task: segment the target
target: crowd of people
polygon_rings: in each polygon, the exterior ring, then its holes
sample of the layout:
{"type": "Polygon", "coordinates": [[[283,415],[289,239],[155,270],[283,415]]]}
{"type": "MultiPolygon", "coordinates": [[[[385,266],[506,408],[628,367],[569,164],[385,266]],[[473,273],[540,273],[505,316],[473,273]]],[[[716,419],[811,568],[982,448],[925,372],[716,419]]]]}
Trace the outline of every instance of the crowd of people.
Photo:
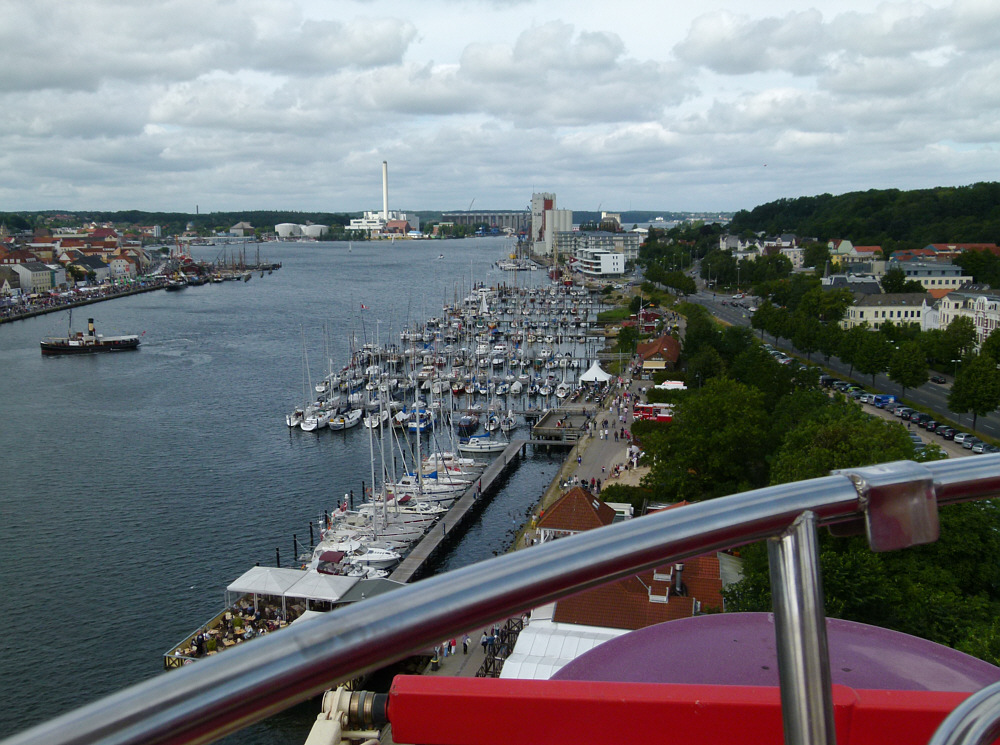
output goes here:
{"type": "Polygon", "coordinates": [[[283,610],[280,604],[259,599],[256,606],[249,599],[241,601],[222,614],[217,624],[203,627],[190,641],[186,647],[182,646],[173,652],[177,656],[198,658],[210,655],[229,647],[278,630],[299,616],[304,609],[299,603],[283,610]]]}
{"type": "Polygon", "coordinates": [[[115,283],[107,283],[91,287],[66,291],[52,291],[30,295],[23,295],[0,299],[0,321],[11,321],[41,313],[57,311],[102,300],[125,296],[140,290],[157,289],[166,285],[168,279],[164,276],[155,276],[146,278],[115,283]]]}

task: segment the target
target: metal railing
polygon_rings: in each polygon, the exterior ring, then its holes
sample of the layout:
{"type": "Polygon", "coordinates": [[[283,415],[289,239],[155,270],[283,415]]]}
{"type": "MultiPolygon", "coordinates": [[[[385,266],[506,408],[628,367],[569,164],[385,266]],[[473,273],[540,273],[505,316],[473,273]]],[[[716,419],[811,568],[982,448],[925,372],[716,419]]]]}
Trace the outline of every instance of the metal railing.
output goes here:
{"type": "MultiPolygon", "coordinates": [[[[1000,496],[1000,454],[924,464],[901,462],[741,493],[631,520],[512,553],[425,580],[297,624],[267,638],[141,683],[7,739],[1,745],[111,745],[210,742],[316,695],[330,687],[422,651],[445,636],[486,625],[591,587],[669,563],[775,536],[775,553],[788,555],[787,568],[774,574],[790,596],[785,651],[802,664],[801,674],[817,675],[816,654],[825,654],[825,638],[819,639],[822,615],[814,619],[815,597],[797,602],[803,576],[808,585],[809,571],[801,572],[800,561],[811,550],[794,524],[805,512],[807,527],[850,522],[852,530],[864,525],[875,548],[883,550],[935,538],[937,506],[1000,496]]],[[[782,672],[782,703],[806,703],[800,710],[807,719],[818,702],[791,687],[782,672]]],[[[779,659],[784,661],[781,636],[779,628],[779,659]]]]}

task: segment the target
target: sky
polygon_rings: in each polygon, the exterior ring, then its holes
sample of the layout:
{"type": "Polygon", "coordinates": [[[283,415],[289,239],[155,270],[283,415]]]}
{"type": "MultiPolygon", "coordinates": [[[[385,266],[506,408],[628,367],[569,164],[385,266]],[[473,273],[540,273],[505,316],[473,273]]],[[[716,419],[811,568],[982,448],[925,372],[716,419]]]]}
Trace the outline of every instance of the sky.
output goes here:
{"type": "Polygon", "coordinates": [[[554,192],[560,209],[589,210],[734,211],[781,198],[885,188],[911,189],[999,180],[1000,170],[1000,4],[994,0],[903,2],[744,0],[602,0],[87,0],[0,0],[0,211],[74,209],[204,212],[266,209],[341,212],[381,209],[381,162],[388,161],[391,210],[525,209],[533,192],[554,192]]]}

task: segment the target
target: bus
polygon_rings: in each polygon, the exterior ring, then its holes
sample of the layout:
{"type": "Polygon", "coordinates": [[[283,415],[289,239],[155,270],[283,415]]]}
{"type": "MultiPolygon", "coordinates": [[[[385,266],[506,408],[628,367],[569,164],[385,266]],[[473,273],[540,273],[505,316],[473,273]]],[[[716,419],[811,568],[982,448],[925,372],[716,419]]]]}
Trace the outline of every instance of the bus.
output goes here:
{"type": "Polygon", "coordinates": [[[674,405],[667,403],[636,403],[633,409],[633,413],[636,419],[647,421],[668,422],[672,421],[674,405]]]}

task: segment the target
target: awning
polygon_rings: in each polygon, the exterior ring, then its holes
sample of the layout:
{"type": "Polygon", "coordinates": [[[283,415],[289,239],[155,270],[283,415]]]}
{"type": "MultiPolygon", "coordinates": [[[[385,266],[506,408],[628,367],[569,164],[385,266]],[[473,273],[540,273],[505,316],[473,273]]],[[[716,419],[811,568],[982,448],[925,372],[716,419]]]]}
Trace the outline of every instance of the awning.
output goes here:
{"type": "Polygon", "coordinates": [[[254,566],[226,588],[228,592],[247,594],[281,596],[307,573],[301,570],[272,567],[254,566]]]}
{"type": "Polygon", "coordinates": [[[335,602],[339,600],[347,591],[357,583],[359,578],[343,576],[323,574],[315,572],[305,572],[303,577],[285,592],[285,597],[335,602]]]}

